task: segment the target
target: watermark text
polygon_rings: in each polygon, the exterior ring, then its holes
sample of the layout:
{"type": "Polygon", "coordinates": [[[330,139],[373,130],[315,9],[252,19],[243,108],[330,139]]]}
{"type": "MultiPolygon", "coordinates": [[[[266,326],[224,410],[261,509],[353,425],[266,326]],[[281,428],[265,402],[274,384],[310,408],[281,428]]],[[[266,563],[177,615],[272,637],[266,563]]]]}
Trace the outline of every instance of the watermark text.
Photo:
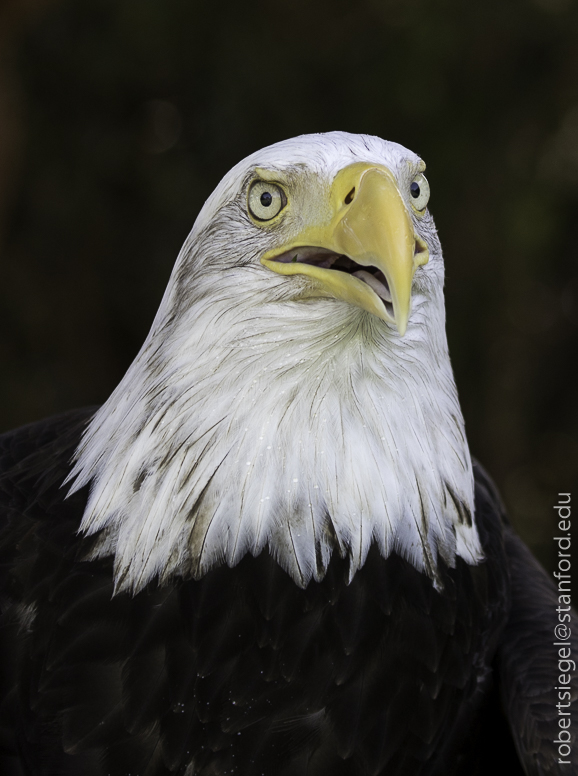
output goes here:
{"type": "Polygon", "coordinates": [[[572,677],[576,670],[576,663],[572,656],[571,641],[571,604],[572,598],[571,551],[571,493],[558,493],[558,503],[553,507],[557,514],[557,535],[553,538],[557,545],[557,555],[553,574],[557,583],[558,597],[557,616],[554,631],[555,640],[554,645],[557,649],[557,662],[558,674],[555,688],[557,692],[558,728],[557,737],[554,741],[558,749],[558,764],[571,765],[571,754],[573,737],[570,732],[571,724],[571,687],[572,677]]]}

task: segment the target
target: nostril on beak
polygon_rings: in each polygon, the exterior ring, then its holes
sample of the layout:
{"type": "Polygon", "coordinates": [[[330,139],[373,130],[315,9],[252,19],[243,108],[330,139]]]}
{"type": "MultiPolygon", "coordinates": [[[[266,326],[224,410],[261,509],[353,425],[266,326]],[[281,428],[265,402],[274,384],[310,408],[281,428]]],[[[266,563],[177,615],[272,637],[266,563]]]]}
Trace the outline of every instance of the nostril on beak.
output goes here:
{"type": "Polygon", "coordinates": [[[344,204],[348,204],[347,205],[351,203],[354,197],[355,193],[355,187],[351,189],[351,190],[346,196],[344,200],[344,204]]]}

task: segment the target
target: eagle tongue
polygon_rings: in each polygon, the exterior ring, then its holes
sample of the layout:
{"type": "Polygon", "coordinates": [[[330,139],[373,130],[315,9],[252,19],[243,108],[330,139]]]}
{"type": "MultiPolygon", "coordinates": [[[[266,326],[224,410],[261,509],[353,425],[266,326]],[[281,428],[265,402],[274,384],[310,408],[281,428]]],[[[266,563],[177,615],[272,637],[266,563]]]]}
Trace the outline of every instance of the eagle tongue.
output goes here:
{"type": "Polygon", "coordinates": [[[389,302],[393,301],[391,295],[389,288],[385,285],[372,274],[365,270],[359,270],[351,274],[368,284],[375,292],[379,296],[385,301],[389,302]]]}

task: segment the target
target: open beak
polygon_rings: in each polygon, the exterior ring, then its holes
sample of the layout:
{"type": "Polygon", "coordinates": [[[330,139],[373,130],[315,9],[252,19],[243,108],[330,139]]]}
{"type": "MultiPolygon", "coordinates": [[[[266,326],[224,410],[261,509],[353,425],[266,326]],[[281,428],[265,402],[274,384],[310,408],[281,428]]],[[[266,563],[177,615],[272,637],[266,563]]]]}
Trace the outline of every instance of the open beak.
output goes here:
{"type": "Polygon", "coordinates": [[[383,320],[395,324],[401,335],[405,333],[411,307],[411,287],[416,268],[430,260],[426,243],[415,233],[411,218],[392,174],[385,166],[356,163],[341,170],[333,182],[330,195],[331,215],[324,223],[307,225],[291,244],[267,253],[261,259],[262,264],[275,272],[286,275],[303,274],[315,280],[307,296],[330,296],[346,301],[372,313],[383,320]]]}

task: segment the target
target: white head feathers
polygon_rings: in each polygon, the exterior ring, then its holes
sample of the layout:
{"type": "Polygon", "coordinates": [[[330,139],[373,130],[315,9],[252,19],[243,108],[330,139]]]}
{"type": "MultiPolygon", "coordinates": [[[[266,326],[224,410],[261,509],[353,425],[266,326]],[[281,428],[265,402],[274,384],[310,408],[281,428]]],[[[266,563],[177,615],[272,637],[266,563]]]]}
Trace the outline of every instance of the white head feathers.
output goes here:
{"type": "Polygon", "coordinates": [[[247,553],[258,554],[267,547],[300,586],[322,577],[333,551],[349,556],[351,576],[362,565],[373,541],[384,556],[396,551],[435,580],[438,557],[453,566],[456,555],[473,564],[483,557],[473,517],[473,482],[470,457],[447,349],[441,249],[431,216],[412,217],[416,232],[428,245],[431,260],[415,272],[408,329],[402,338],[394,325],[336,298],[298,298],[308,279],[302,275],[277,275],[259,262],[262,255],[287,239],[287,230],[299,228],[299,218],[265,231],[247,214],[247,189],[261,169],[279,173],[292,185],[316,203],[341,169],[358,161],[386,166],[402,188],[410,183],[420,159],[403,147],[374,137],[335,133],[299,137],[261,150],[234,167],[207,201],[181,251],[153,326],[142,348],[116,390],[91,421],[77,451],[72,490],[92,484],[80,531],[99,535],[94,555],[114,554],[117,589],[138,590],[156,576],[163,581],[175,575],[199,577],[218,563],[234,565],[247,553]]]}

